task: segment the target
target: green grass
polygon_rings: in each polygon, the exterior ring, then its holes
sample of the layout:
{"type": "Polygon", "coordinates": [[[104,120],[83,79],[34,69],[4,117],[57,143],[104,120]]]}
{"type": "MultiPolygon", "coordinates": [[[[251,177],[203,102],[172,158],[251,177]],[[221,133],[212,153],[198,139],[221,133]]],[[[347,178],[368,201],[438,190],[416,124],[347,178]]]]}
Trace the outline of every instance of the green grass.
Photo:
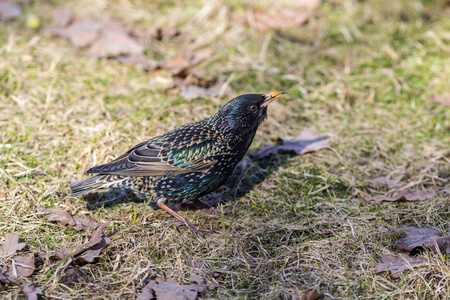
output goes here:
{"type": "MultiPolygon", "coordinates": [[[[89,238],[89,234],[63,228],[36,215],[35,206],[66,209],[78,216],[93,216],[100,224],[111,218],[112,243],[95,262],[78,268],[86,274],[89,282],[62,282],[64,271],[53,277],[44,275],[56,265],[50,261],[39,261],[36,272],[28,279],[41,286],[47,298],[134,298],[152,277],[164,275],[180,283],[188,283],[192,274],[222,287],[205,293],[204,298],[287,299],[307,290],[318,289],[337,299],[404,299],[449,298],[447,256],[427,254],[428,264],[393,280],[388,274],[373,274],[372,269],[385,253],[396,253],[396,236],[385,229],[411,225],[432,226],[449,235],[449,177],[450,109],[428,99],[434,95],[449,95],[450,61],[450,8],[445,1],[361,1],[326,1],[306,25],[279,32],[260,33],[235,20],[234,14],[245,14],[246,6],[239,1],[220,1],[210,6],[201,1],[121,1],[109,6],[82,0],[65,3],[78,14],[99,18],[112,17],[141,28],[161,27],[166,31],[178,26],[182,36],[203,37],[194,48],[214,47],[214,56],[194,69],[208,76],[231,76],[231,93],[222,97],[187,100],[157,83],[158,77],[170,79],[170,74],[149,72],[113,61],[90,58],[83,49],[74,49],[68,41],[50,35],[43,30],[35,31],[25,28],[23,16],[11,22],[3,22],[0,31],[0,158],[1,213],[0,233],[16,232],[28,246],[24,252],[45,251],[80,245],[89,238]],[[249,153],[280,138],[294,137],[305,127],[330,138],[333,149],[297,157],[278,155],[259,160],[252,155],[246,156],[227,184],[204,200],[230,213],[213,215],[201,210],[181,211],[189,219],[217,232],[199,237],[182,227],[176,229],[167,223],[175,221],[164,212],[151,207],[129,195],[108,203],[108,195],[94,203],[69,196],[69,183],[87,177],[84,173],[88,168],[115,158],[137,143],[186,123],[210,116],[232,96],[247,93],[263,93],[286,88],[288,94],[269,108],[269,117],[259,130],[249,153]],[[396,190],[373,183],[371,179],[389,174],[401,181],[401,187],[432,192],[435,197],[427,201],[376,204],[366,202],[361,196],[392,193],[396,190]],[[264,57],[260,48],[267,39],[269,43],[264,57]],[[266,188],[264,182],[276,188],[266,188]]],[[[182,49],[193,47],[189,39],[175,38],[152,41],[145,50],[150,59],[162,60],[182,49]]],[[[24,11],[38,14],[45,28],[51,25],[51,13],[58,1],[28,4],[24,11]]],[[[0,297],[16,298],[21,292],[14,287],[0,285],[0,297]]],[[[270,9],[270,0],[248,5],[270,9]]],[[[0,265],[8,265],[11,260],[0,258],[0,265]]]]}

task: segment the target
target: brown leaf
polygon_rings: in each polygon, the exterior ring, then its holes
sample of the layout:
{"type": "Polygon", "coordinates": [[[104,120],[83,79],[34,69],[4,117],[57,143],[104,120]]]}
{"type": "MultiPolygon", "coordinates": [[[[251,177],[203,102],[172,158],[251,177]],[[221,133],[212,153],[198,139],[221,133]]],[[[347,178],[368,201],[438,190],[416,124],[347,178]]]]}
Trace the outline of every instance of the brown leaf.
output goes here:
{"type": "Polygon", "coordinates": [[[260,159],[265,157],[271,154],[276,154],[277,152],[284,153],[293,153],[299,155],[311,152],[315,152],[325,148],[330,148],[330,146],[328,138],[315,135],[314,133],[308,130],[303,130],[296,138],[289,140],[282,140],[282,145],[265,145],[260,149],[256,152],[255,156],[260,159]]]}
{"type": "Polygon", "coordinates": [[[40,207],[36,207],[36,210],[43,213],[44,218],[50,221],[57,221],[60,225],[64,226],[68,225],[70,226],[74,226],[77,224],[76,223],[75,219],[71,216],[69,212],[58,209],[47,209],[40,207]]]}
{"type": "Polygon", "coordinates": [[[403,251],[408,251],[412,255],[422,252],[424,248],[426,248],[437,253],[436,244],[440,252],[450,254],[450,236],[444,236],[438,231],[430,227],[423,227],[411,226],[413,227],[408,227],[396,229],[391,229],[392,231],[397,232],[403,232],[404,236],[397,241],[396,245],[403,251]]]}
{"type": "Polygon", "coordinates": [[[315,300],[320,298],[324,296],[324,294],[319,292],[316,290],[313,290],[299,294],[294,294],[292,298],[294,300],[315,300]]]}
{"type": "Polygon", "coordinates": [[[54,258],[61,260],[64,259],[73,252],[75,251],[75,248],[73,247],[69,247],[62,250],[60,250],[56,249],[54,252],[54,256],[51,257],[54,258]]]}
{"type": "Polygon", "coordinates": [[[419,191],[411,192],[405,190],[398,192],[393,196],[392,197],[379,195],[371,197],[372,196],[366,197],[362,197],[367,201],[373,201],[377,203],[381,203],[383,201],[390,201],[390,202],[402,200],[413,201],[422,200],[426,200],[432,198],[433,196],[431,193],[423,191],[419,191]]]}
{"type": "Polygon", "coordinates": [[[37,211],[42,213],[45,218],[50,221],[57,221],[60,225],[69,227],[79,231],[82,230],[88,231],[90,229],[94,229],[98,228],[99,224],[91,217],[87,219],[75,216],[74,218],[69,212],[58,209],[47,209],[40,207],[36,207],[37,211]]]}
{"type": "Polygon", "coordinates": [[[92,236],[90,240],[84,247],[85,248],[89,248],[99,243],[104,239],[103,230],[110,224],[111,220],[111,219],[109,220],[98,228],[98,229],[92,232],[92,236]]]}
{"type": "Polygon", "coordinates": [[[67,26],[71,24],[74,20],[76,16],[75,15],[72,11],[66,8],[62,7],[58,7],[54,9],[52,16],[58,27],[62,28],[67,26]]]}
{"type": "Polygon", "coordinates": [[[267,31],[273,29],[277,30],[282,29],[287,29],[299,26],[307,21],[314,13],[321,4],[321,0],[296,0],[294,6],[289,8],[275,8],[265,11],[257,10],[249,11],[247,15],[246,23],[260,31],[267,31]]]}
{"type": "Polygon", "coordinates": [[[102,238],[100,242],[90,247],[78,256],[75,260],[75,264],[83,264],[87,263],[92,262],[99,256],[101,251],[106,247],[111,244],[111,241],[109,237],[102,236],[102,238]]]}
{"type": "Polygon", "coordinates": [[[88,52],[91,56],[100,57],[115,57],[121,55],[138,55],[143,53],[144,47],[140,44],[134,40],[128,35],[128,31],[122,24],[115,22],[110,21],[103,24],[101,29],[99,33],[99,37],[94,41],[88,50],[88,52]]]}
{"type": "Polygon", "coordinates": [[[21,286],[22,290],[22,291],[25,295],[27,299],[28,300],[36,300],[38,299],[38,295],[42,295],[43,294],[41,288],[33,286],[28,282],[21,286]]]}
{"type": "Polygon", "coordinates": [[[1,247],[0,250],[0,257],[8,257],[14,255],[18,251],[24,248],[26,244],[27,243],[18,243],[19,238],[18,234],[14,233],[7,233],[4,241],[0,242],[1,247]]]}
{"type": "Polygon", "coordinates": [[[70,40],[73,46],[81,48],[86,47],[92,44],[98,37],[99,33],[101,29],[101,23],[93,20],[89,18],[81,18],[83,19],[75,20],[70,26],[63,28],[59,28],[53,29],[50,31],[60,36],[70,40]]]}
{"type": "Polygon", "coordinates": [[[206,291],[206,289],[213,289],[217,287],[210,285],[205,285],[203,281],[197,277],[192,276],[189,280],[197,282],[197,284],[184,285],[180,285],[176,283],[170,281],[166,281],[161,279],[152,280],[143,288],[142,293],[135,300],[158,299],[179,299],[194,300],[198,298],[198,293],[202,293],[206,291]]]}
{"type": "Polygon", "coordinates": [[[20,16],[22,12],[22,10],[19,4],[14,2],[6,1],[2,2],[0,2],[0,19],[5,20],[10,20],[16,18],[20,16]]]}
{"type": "Polygon", "coordinates": [[[417,266],[423,263],[421,258],[414,258],[410,256],[406,253],[400,253],[396,255],[388,254],[382,256],[382,263],[377,263],[374,267],[374,272],[379,273],[387,271],[391,271],[391,276],[395,278],[399,278],[403,272],[410,269],[414,266],[417,266]]]}
{"type": "Polygon", "coordinates": [[[206,48],[193,52],[189,50],[184,50],[180,51],[177,55],[173,56],[167,60],[159,63],[158,67],[166,70],[175,75],[179,74],[183,71],[192,67],[207,59],[212,55],[213,51],[211,48],[206,48]]]}
{"type": "Polygon", "coordinates": [[[91,217],[90,217],[87,219],[75,216],[76,217],[73,217],[76,223],[76,225],[72,227],[74,229],[79,231],[82,230],[88,231],[90,229],[95,229],[99,227],[100,225],[91,217]]]}
{"type": "Polygon", "coordinates": [[[13,264],[8,273],[8,275],[17,278],[27,277],[32,275],[35,269],[35,258],[33,254],[29,257],[19,256],[15,256],[13,259],[13,264]]]}
{"type": "Polygon", "coordinates": [[[450,106],[450,95],[432,95],[427,98],[433,102],[441,104],[446,106],[450,106]]]}
{"type": "Polygon", "coordinates": [[[101,250],[108,246],[111,242],[110,238],[103,235],[103,229],[110,224],[111,219],[101,226],[96,230],[92,232],[91,238],[87,244],[77,249],[75,248],[68,248],[61,250],[55,250],[54,255],[51,257],[62,260],[69,256],[73,257],[69,264],[82,264],[94,261],[94,259],[100,255],[101,250]]]}

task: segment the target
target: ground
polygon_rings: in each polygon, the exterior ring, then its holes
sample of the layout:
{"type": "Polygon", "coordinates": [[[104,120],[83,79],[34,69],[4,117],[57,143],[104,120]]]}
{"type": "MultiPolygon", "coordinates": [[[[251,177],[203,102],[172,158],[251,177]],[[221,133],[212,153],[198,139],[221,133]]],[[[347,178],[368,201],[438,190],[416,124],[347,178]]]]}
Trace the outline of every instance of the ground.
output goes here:
{"type": "MultiPolygon", "coordinates": [[[[433,97],[450,97],[450,7],[448,1],[325,1],[306,25],[280,31],[260,32],[235,19],[250,6],[268,10],[271,2],[207,1],[89,1],[63,2],[78,14],[100,19],[110,17],[141,28],[175,28],[196,38],[195,42],[182,38],[149,43],[146,54],[153,59],[165,59],[183,49],[214,48],[213,56],[195,69],[206,76],[227,76],[231,90],[226,95],[186,100],[176,91],[156,84],[158,75],[138,67],[122,65],[113,60],[92,58],[63,39],[51,35],[43,29],[51,23],[51,12],[59,2],[26,2],[24,15],[13,21],[3,22],[0,31],[0,192],[0,240],[7,233],[16,232],[27,245],[23,252],[50,251],[84,243],[91,234],[62,227],[37,215],[35,206],[65,209],[78,216],[92,216],[100,223],[113,219],[108,229],[112,242],[95,262],[77,268],[83,272],[83,280],[65,282],[62,274],[47,273],[55,264],[44,260],[28,280],[41,287],[47,298],[77,298],[134,299],[151,278],[163,275],[180,283],[188,283],[192,274],[220,287],[201,296],[207,298],[270,298],[289,299],[304,291],[319,289],[328,298],[351,299],[449,299],[448,256],[425,252],[427,263],[393,280],[388,273],[374,274],[373,267],[385,253],[397,253],[396,238],[388,229],[414,225],[433,227],[449,235],[450,107],[432,101],[433,97]],[[180,213],[216,233],[199,236],[183,227],[172,227],[173,217],[128,195],[107,203],[89,203],[86,199],[70,197],[69,183],[88,177],[84,171],[93,166],[113,159],[135,144],[179,126],[211,115],[231,97],[246,93],[264,93],[286,89],[288,94],[271,105],[268,118],[258,132],[250,150],[227,185],[205,199],[209,203],[220,203],[218,208],[229,213],[212,214],[202,210],[185,210],[180,213]],[[276,142],[278,138],[293,137],[306,128],[330,139],[332,149],[300,156],[276,155],[260,160],[251,155],[264,144],[276,142]],[[362,196],[391,194],[400,189],[423,190],[433,193],[432,200],[375,204],[365,201],[362,196]],[[35,30],[24,27],[26,14],[31,12],[41,17],[42,29],[35,30]],[[400,182],[394,187],[376,184],[372,179],[388,175],[400,182]]],[[[0,297],[7,299],[23,297],[16,286],[0,286],[0,297]]]]}

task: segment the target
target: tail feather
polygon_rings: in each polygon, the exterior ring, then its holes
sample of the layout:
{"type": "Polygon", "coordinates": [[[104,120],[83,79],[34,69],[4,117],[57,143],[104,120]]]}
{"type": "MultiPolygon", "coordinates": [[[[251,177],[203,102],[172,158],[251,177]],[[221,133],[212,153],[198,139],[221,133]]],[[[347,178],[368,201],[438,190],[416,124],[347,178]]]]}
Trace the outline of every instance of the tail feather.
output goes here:
{"type": "Polygon", "coordinates": [[[75,197],[96,189],[105,189],[115,187],[119,187],[118,185],[125,179],[124,177],[115,175],[97,175],[90,178],[72,183],[69,186],[72,192],[71,196],[75,197]]]}

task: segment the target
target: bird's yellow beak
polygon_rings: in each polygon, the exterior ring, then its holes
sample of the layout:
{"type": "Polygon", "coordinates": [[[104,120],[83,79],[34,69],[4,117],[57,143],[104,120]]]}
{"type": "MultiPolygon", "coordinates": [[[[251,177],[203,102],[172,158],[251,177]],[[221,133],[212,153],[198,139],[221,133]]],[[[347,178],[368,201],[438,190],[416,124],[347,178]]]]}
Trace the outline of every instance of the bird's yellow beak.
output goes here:
{"type": "Polygon", "coordinates": [[[265,98],[265,99],[260,105],[261,107],[265,107],[267,106],[273,101],[278,98],[287,93],[286,91],[282,90],[280,91],[276,91],[266,94],[264,94],[265,98]]]}

